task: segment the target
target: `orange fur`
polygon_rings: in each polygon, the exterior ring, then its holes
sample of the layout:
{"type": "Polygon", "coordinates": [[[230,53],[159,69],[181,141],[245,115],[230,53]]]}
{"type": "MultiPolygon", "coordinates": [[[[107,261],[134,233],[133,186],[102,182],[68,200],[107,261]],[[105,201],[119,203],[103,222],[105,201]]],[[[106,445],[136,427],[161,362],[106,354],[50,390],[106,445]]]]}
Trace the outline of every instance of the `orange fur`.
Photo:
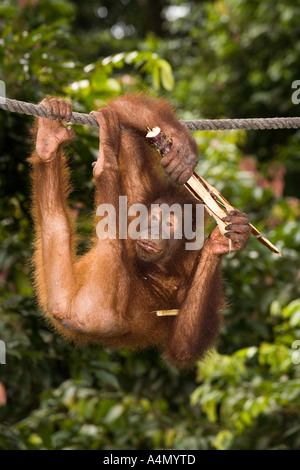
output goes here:
{"type": "MultiPolygon", "coordinates": [[[[201,252],[185,251],[183,243],[179,241],[172,262],[157,265],[153,263],[143,264],[136,258],[134,240],[96,240],[90,252],[78,259],[75,254],[76,240],[66,200],[70,190],[66,158],[60,147],[55,160],[48,162],[42,162],[34,151],[29,161],[32,165],[33,197],[32,211],[36,235],[34,259],[35,285],[39,301],[47,319],[64,338],[77,344],[84,345],[88,343],[101,344],[114,349],[122,347],[134,349],[156,346],[162,350],[165,358],[180,367],[185,366],[202,357],[216,339],[221,323],[220,309],[224,306],[219,256],[212,254],[207,240],[201,252]],[[152,311],[179,307],[180,311],[177,317],[157,317],[152,311]]],[[[145,143],[144,136],[147,127],[159,126],[174,142],[172,152],[181,158],[183,167],[195,168],[196,145],[186,129],[177,120],[170,106],[163,100],[155,100],[144,95],[126,95],[115,100],[110,104],[100,127],[100,149],[104,163],[104,171],[95,177],[96,191],[95,206],[103,202],[111,203],[117,208],[119,194],[127,194],[129,206],[134,203],[150,204],[159,197],[183,204],[189,202],[195,204],[184,188],[171,181],[161,167],[159,155],[145,143]],[[116,114],[122,124],[130,129],[119,130],[116,114]]],[[[33,130],[34,139],[37,131],[36,125],[33,130]]]]}

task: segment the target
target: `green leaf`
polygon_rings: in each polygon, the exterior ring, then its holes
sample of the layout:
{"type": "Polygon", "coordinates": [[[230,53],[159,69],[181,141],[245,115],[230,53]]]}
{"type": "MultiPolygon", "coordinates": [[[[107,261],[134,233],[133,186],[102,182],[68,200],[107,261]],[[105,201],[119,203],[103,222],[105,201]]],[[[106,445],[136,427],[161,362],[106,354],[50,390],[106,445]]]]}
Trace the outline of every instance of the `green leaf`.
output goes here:
{"type": "Polygon", "coordinates": [[[226,450],[230,448],[234,436],[232,432],[228,430],[223,430],[219,432],[218,432],[215,438],[212,443],[213,447],[214,447],[218,450],[226,450]]]}
{"type": "Polygon", "coordinates": [[[115,405],[108,411],[108,412],[103,421],[107,424],[110,424],[114,422],[120,418],[124,412],[124,408],[123,405],[119,404],[115,405]]]}
{"type": "Polygon", "coordinates": [[[157,64],[154,64],[152,71],[152,82],[153,86],[157,91],[160,87],[160,72],[159,68],[157,64]]]}
{"type": "Polygon", "coordinates": [[[166,90],[171,91],[174,87],[174,79],[172,71],[172,69],[169,63],[162,59],[161,59],[157,61],[160,68],[161,76],[161,81],[163,86],[166,90]]]}

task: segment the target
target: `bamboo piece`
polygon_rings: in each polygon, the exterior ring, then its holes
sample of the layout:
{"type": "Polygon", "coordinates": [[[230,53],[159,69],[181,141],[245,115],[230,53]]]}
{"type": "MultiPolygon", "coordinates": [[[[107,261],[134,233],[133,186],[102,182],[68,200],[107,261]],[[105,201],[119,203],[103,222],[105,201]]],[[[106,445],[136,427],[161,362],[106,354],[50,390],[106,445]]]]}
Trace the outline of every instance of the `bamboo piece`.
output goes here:
{"type": "Polygon", "coordinates": [[[174,316],[178,315],[179,311],[178,309],[172,309],[168,310],[159,310],[151,312],[152,313],[156,313],[157,316],[174,316]]]}
{"type": "MultiPolygon", "coordinates": [[[[220,192],[201,176],[194,172],[193,174],[184,185],[189,192],[198,200],[204,204],[208,211],[215,219],[219,227],[220,231],[223,235],[226,233],[225,228],[227,224],[222,219],[227,216],[228,211],[236,210],[222,195],[220,192]]],[[[168,153],[172,146],[172,139],[166,136],[164,132],[158,127],[154,127],[153,130],[149,129],[146,138],[149,143],[156,148],[162,157],[168,153]]],[[[282,256],[278,249],[267,239],[250,223],[251,233],[257,238],[259,242],[278,255],[282,256]]]]}

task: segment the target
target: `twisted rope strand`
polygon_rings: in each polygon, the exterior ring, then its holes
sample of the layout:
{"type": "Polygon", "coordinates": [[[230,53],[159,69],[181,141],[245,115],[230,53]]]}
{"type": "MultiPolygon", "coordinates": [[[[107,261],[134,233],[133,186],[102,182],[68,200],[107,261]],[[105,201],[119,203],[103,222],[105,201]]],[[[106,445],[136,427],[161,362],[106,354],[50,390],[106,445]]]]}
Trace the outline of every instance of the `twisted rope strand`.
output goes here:
{"type": "MultiPolygon", "coordinates": [[[[234,129],[253,130],[294,128],[292,129],[300,128],[300,117],[276,117],[274,118],[258,118],[236,119],[219,119],[183,120],[180,122],[191,131],[202,130],[227,130],[234,129]]],[[[44,107],[34,104],[7,98],[0,97],[0,108],[5,110],[22,114],[32,115],[38,117],[49,118],[44,107]]],[[[89,114],[73,112],[69,123],[86,125],[94,127],[99,127],[98,123],[95,117],[89,114]]]]}

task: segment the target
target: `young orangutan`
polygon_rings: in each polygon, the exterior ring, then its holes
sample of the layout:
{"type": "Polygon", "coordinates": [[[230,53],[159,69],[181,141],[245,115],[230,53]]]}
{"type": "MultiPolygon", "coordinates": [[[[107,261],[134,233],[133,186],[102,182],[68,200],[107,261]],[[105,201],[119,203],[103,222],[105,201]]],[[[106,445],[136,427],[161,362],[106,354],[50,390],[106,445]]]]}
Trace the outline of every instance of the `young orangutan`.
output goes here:
{"type": "MultiPolygon", "coordinates": [[[[150,233],[136,240],[128,239],[96,238],[90,251],[78,259],[76,255],[76,242],[66,199],[69,192],[69,174],[61,147],[75,137],[73,130],[56,120],[39,118],[33,132],[36,137],[35,149],[31,157],[33,188],[33,215],[36,234],[34,264],[38,298],[47,318],[59,333],[76,344],[96,343],[115,349],[122,347],[134,349],[156,346],[161,349],[165,358],[179,367],[185,367],[203,356],[216,340],[222,320],[219,312],[224,306],[220,268],[222,256],[228,252],[231,239],[231,250],[236,251],[246,247],[250,231],[246,215],[235,210],[226,217],[228,232],[224,238],[216,227],[205,241],[202,249],[197,251],[185,251],[185,240],[172,237],[179,221],[171,214],[168,223],[171,230],[171,239],[152,239],[150,233]],[[157,317],[155,310],[180,309],[177,316],[157,317]]],[[[148,205],[152,203],[197,203],[182,186],[190,177],[197,163],[197,145],[187,130],[176,118],[170,106],[163,100],[141,95],[124,95],[111,102],[109,106],[93,113],[100,126],[100,150],[93,171],[96,188],[96,208],[101,204],[113,204],[118,215],[119,195],[127,195],[129,206],[136,202],[148,205]],[[144,141],[147,129],[158,125],[173,142],[170,152],[162,158],[144,141]]],[[[71,105],[62,99],[43,99],[41,105],[47,109],[49,117],[54,116],[68,122],[72,111],[71,105]]],[[[157,215],[158,227],[162,223],[157,215]]]]}

